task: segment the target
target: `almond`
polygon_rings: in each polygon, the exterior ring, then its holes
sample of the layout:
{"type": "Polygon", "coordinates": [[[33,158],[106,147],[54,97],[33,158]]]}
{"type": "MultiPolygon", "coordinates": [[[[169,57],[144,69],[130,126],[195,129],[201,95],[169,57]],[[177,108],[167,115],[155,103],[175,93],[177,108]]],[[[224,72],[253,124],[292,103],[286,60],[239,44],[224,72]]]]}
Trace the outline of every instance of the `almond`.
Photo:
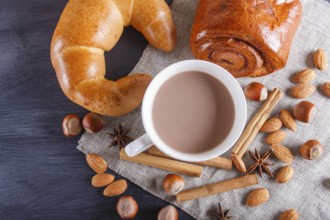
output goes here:
{"type": "Polygon", "coordinates": [[[100,156],[96,154],[86,154],[86,158],[87,162],[92,169],[97,173],[104,173],[107,169],[107,162],[100,156]]]}
{"type": "Polygon", "coordinates": [[[280,119],[275,117],[273,118],[271,118],[266,121],[261,128],[260,131],[267,133],[271,133],[278,130],[282,127],[282,123],[280,119]]]}
{"type": "Polygon", "coordinates": [[[313,60],[315,67],[316,67],[321,70],[326,70],[328,67],[328,63],[327,56],[323,49],[321,48],[319,49],[314,53],[313,60]]]}
{"type": "Polygon", "coordinates": [[[268,201],[269,197],[269,193],[267,189],[265,188],[258,188],[249,193],[248,197],[247,198],[246,205],[249,205],[247,206],[252,207],[260,205],[268,201]]]}
{"type": "Polygon", "coordinates": [[[127,188],[127,184],[126,180],[122,179],[118,180],[117,180],[109,185],[104,189],[103,194],[105,196],[116,196],[121,194],[125,192],[127,188]]]}
{"type": "Polygon", "coordinates": [[[299,99],[306,98],[313,94],[315,92],[316,88],[315,86],[307,84],[299,84],[291,89],[291,95],[295,98],[299,99]]]}
{"type": "Polygon", "coordinates": [[[268,135],[266,139],[266,143],[269,144],[279,144],[284,141],[284,140],[286,137],[286,133],[284,131],[280,130],[279,130],[277,131],[276,131],[268,135]]]}
{"type": "Polygon", "coordinates": [[[114,175],[105,173],[99,173],[94,175],[91,182],[92,186],[97,187],[103,187],[108,185],[113,182],[115,178],[114,175]]]}
{"type": "Polygon", "coordinates": [[[288,210],[282,213],[279,219],[280,220],[297,220],[299,219],[299,215],[298,212],[293,209],[289,209],[291,210],[288,210]]]}
{"type": "Polygon", "coordinates": [[[288,110],[284,109],[280,112],[279,117],[284,126],[288,128],[288,129],[292,131],[296,131],[297,127],[297,125],[292,115],[288,110]]]}
{"type": "Polygon", "coordinates": [[[327,82],[323,84],[322,89],[324,95],[330,98],[330,82],[327,82]]]}
{"type": "Polygon", "coordinates": [[[240,157],[235,154],[232,154],[231,158],[237,170],[242,173],[246,173],[246,167],[244,162],[240,157]]]}
{"type": "Polygon", "coordinates": [[[282,145],[278,144],[273,144],[271,147],[276,158],[285,163],[291,164],[294,157],[293,158],[293,154],[290,149],[282,145]]]}
{"type": "Polygon", "coordinates": [[[315,79],[316,75],[316,74],[312,69],[308,68],[306,69],[296,73],[292,78],[292,82],[297,83],[309,83],[315,79]]]}
{"type": "Polygon", "coordinates": [[[290,166],[285,166],[283,167],[279,170],[279,171],[276,176],[276,182],[281,183],[286,183],[290,181],[292,179],[293,173],[294,172],[292,167],[290,166]]]}

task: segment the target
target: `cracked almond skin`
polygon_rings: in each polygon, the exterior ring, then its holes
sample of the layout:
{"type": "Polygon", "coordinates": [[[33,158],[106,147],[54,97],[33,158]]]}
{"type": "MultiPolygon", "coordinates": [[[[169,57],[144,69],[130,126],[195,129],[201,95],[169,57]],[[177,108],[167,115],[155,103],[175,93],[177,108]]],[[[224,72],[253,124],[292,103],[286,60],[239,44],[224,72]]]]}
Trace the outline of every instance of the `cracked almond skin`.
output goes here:
{"type": "Polygon", "coordinates": [[[306,69],[305,69],[293,75],[292,80],[292,82],[297,83],[305,83],[305,84],[309,83],[315,79],[316,75],[315,71],[311,70],[313,69],[308,68],[306,69]]]}
{"type": "Polygon", "coordinates": [[[266,139],[266,143],[269,144],[279,144],[283,142],[286,137],[287,136],[285,132],[281,130],[279,130],[269,134],[266,139]]]}
{"type": "Polygon", "coordinates": [[[292,115],[288,110],[284,109],[282,110],[281,110],[279,114],[279,118],[285,127],[292,131],[296,131],[297,129],[297,125],[292,115]]]}
{"type": "Polygon", "coordinates": [[[282,167],[279,171],[276,176],[276,182],[279,183],[286,183],[290,181],[292,179],[294,171],[292,167],[290,166],[286,166],[282,167]]]}
{"type": "Polygon", "coordinates": [[[280,220],[298,220],[299,218],[299,214],[296,210],[292,209],[290,209],[282,213],[279,219],[280,220]]]}
{"type": "Polygon", "coordinates": [[[315,86],[307,84],[299,84],[291,89],[291,93],[292,97],[299,99],[301,99],[306,98],[310,96],[315,92],[316,88],[315,86]]]}
{"type": "Polygon", "coordinates": [[[246,205],[250,207],[252,207],[260,205],[268,201],[269,197],[269,193],[267,189],[265,188],[259,188],[250,192],[247,198],[246,205]]]}
{"type": "Polygon", "coordinates": [[[271,147],[276,158],[285,163],[290,164],[292,163],[294,157],[292,151],[288,148],[282,145],[278,144],[273,144],[271,147]]]}
{"type": "Polygon", "coordinates": [[[269,119],[268,119],[263,125],[260,130],[261,131],[267,133],[271,133],[279,130],[282,126],[282,121],[278,118],[274,117],[269,119]]]}
{"type": "Polygon", "coordinates": [[[86,159],[89,166],[97,173],[104,173],[107,169],[107,162],[100,156],[96,154],[86,154],[86,159]]]}

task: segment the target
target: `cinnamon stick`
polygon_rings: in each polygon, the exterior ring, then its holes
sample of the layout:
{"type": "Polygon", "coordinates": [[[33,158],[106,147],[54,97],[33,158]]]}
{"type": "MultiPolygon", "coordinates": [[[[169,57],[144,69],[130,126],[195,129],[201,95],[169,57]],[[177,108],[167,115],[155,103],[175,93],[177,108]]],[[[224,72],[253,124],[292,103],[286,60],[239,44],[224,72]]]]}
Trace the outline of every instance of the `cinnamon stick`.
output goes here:
{"type": "Polygon", "coordinates": [[[238,154],[236,155],[241,158],[247,150],[249,146],[256,136],[262,126],[267,119],[269,115],[278,103],[279,101],[283,96],[283,92],[276,88],[270,93],[270,94],[266,101],[264,103],[258,111],[252,118],[248,124],[240,137],[234,146],[232,150],[233,155],[234,154],[238,154]]]}
{"type": "MultiPolygon", "coordinates": [[[[214,167],[222,169],[231,170],[232,168],[232,160],[222,157],[217,157],[216,158],[209,160],[200,162],[196,162],[192,163],[195,164],[207,166],[214,167]]],[[[160,151],[159,149],[154,146],[150,148],[149,148],[147,152],[152,155],[173,159],[173,158],[160,151]]]]}
{"type": "Polygon", "coordinates": [[[197,199],[203,197],[209,196],[220,193],[229,191],[254,185],[258,184],[258,179],[257,175],[253,174],[249,175],[248,175],[232,179],[211,184],[196,188],[184,191],[177,194],[176,197],[177,202],[180,203],[190,200],[197,199]]]}
{"type": "Polygon", "coordinates": [[[141,153],[136,156],[132,157],[128,157],[124,149],[121,149],[120,154],[120,159],[123,160],[136,163],[145,165],[161,169],[179,173],[189,175],[189,176],[200,177],[202,174],[202,167],[200,166],[187,163],[170,159],[160,157],[151,155],[145,153],[141,153]]]}

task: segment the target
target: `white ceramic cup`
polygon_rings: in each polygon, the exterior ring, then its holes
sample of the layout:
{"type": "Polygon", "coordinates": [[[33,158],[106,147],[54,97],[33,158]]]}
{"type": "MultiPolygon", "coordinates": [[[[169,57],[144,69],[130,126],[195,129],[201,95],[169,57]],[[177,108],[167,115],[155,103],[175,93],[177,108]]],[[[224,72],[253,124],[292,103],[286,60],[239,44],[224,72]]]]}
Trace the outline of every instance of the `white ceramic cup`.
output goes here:
{"type": "Polygon", "coordinates": [[[171,65],[164,69],[154,77],[147,89],[142,102],[142,120],[146,133],[134,141],[128,144],[125,148],[126,154],[131,157],[136,155],[146,150],[154,145],[164,153],[176,159],[191,162],[197,162],[212,159],[224,153],[232,147],[242,133],[246,121],[247,109],[245,97],[241,87],[235,78],[231,74],[221,67],[210,62],[199,60],[186,60],[171,65]],[[167,80],[176,75],[188,71],[198,71],[210,75],[219,80],[222,84],[226,86],[230,93],[234,102],[235,116],[232,128],[227,137],[217,146],[207,151],[199,153],[186,153],[178,151],[165,144],[159,136],[156,131],[153,124],[152,115],[153,104],[159,89],[167,80]]]}

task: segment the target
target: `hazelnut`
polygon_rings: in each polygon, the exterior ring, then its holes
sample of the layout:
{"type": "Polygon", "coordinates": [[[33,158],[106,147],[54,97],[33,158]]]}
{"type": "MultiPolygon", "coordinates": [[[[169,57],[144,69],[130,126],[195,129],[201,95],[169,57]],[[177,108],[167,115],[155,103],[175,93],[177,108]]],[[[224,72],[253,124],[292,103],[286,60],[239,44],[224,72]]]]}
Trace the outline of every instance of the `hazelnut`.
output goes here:
{"type": "Polygon", "coordinates": [[[157,218],[157,220],[178,220],[178,213],[177,209],[173,206],[171,205],[170,205],[163,207],[159,212],[157,218]]]}
{"type": "Polygon", "coordinates": [[[322,154],[323,152],[323,147],[321,143],[316,140],[310,140],[306,142],[299,148],[299,151],[302,157],[303,157],[310,160],[318,159],[322,154]]]}
{"type": "Polygon", "coordinates": [[[138,211],[138,205],[135,199],[131,196],[122,196],[118,201],[116,207],[117,212],[119,216],[123,219],[131,219],[135,217],[138,211]]]}
{"type": "Polygon", "coordinates": [[[294,107],[293,112],[294,117],[298,120],[302,122],[307,123],[311,121],[314,116],[315,110],[315,105],[312,103],[308,101],[301,101],[294,107]]]}
{"type": "Polygon", "coordinates": [[[323,84],[322,89],[324,95],[330,98],[330,82],[327,82],[323,84]]]}
{"type": "Polygon", "coordinates": [[[83,119],[83,123],[82,121],[83,126],[86,131],[86,132],[91,133],[96,133],[102,130],[104,126],[105,123],[103,119],[99,114],[95,113],[88,113],[83,119]]]}
{"type": "Polygon", "coordinates": [[[74,114],[70,114],[64,117],[66,118],[63,119],[62,126],[64,135],[68,137],[72,137],[77,135],[81,133],[83,129],[81,124],[81,120],[79,116],[74,114]]]}
{"type": "Polygon", "coordinates": [[[262,101],[268,98],[268,92],[265,86],[262,84],[258,82],[252,82],[246,86],[244,90],[245,96],[251,100],[256,101],[262,101]]]}
{"type": "Polygon", "coordinates": [[[165,193],[169,194],[170,195],[175,195],[180,192],[184,188],[185,184],[185,182],[184,178],[178,175],[174,174],[170,174],[166,176],[163,181],[163,186],[165,193]]]}

